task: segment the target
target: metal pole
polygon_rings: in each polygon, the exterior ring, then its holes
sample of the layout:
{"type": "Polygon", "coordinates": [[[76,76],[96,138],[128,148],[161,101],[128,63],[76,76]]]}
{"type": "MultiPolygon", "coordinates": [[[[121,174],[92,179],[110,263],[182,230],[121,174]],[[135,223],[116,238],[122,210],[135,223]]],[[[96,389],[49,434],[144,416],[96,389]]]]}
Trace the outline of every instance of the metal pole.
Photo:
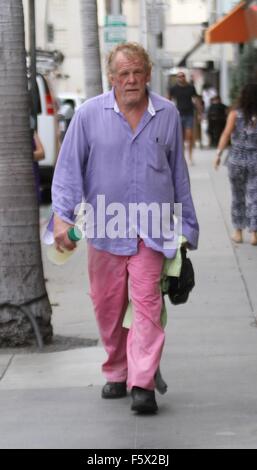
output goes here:
{"type": "Polygon", "coordinates": [[[31,83],[31,91],[33,107],[31,113],[34,119],[34,124],[36,130],[37,128],[37,106],[38,108],[36,77],[36,38],[35,15],[35,0],[29,0],[29,32],[30,54],[30,61],[31,83]]]}
{"type": "MultiPolygon", "coordinates": [[[[229,104],[229,100],[228,79],[228,67],[226,55],[226,46],[225,44],[221,44],[220,49],[220,92],[221,98],[223,103],[227,105],[229,104]]],[[[217,0],[217,18],[221,17],[224,12],[223,9],[223,0],[217,0]]]]}
{"type": "Polygon", "coordinates": [[[45,49],[47,49],[48,41],[48,30],[47,30],[49,11],[49,0],[46,0],[45,10],[44,27],[44,37],[45,49]]]}
{"type": "Polygon", "coordinates": [[[208,15],[208,19],[209,25],[210,25],[215,22],[217,18],[216,5],[216,1],[214,0],[207,0],[208,15]]]}
{"type": "Polygon", "coordinates": [[[147,33],[147,48],[153,63],[152,75],[151,80],[151,86],[152,90],[158,93],[161,93],[161,69],[158,54],[157,42],[157,38],[159,31],[158,27],[160,20],[160,15],[161,13],[160,6],[156,0],[148,0],[146,9],[147,33]]]}
{"type": "Polygon", "coordinates": [[[148,36],[147,19],[146,0],[140,0],[140,25],[141,29],[140,32],[141,43],[143,47],[147,50],[148,46],[148,36]]]}
{"type": "Polygon", "coordinates": [[[111,14],[114,15],[120,15],[121,13],[121,1],[119,0],[111,0],[111,14]]]}

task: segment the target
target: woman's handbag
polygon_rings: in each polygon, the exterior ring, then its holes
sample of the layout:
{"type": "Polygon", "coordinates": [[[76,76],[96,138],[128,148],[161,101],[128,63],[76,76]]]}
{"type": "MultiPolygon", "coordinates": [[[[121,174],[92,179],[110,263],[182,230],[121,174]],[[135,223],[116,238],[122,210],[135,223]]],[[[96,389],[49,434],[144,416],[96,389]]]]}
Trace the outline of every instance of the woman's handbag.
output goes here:
{"type": "Polygon", "coordinates": [[[185,248],[181,248],[182,263],[180,275],[179,277],[172,276],[168,276],[167,279],[168,285],[168,289],[167,293],[170,300],[172,304],[176,305],[184,303],[188,301],[189,294],[195,285],[195,279],[193,266],[191,260],[187,256],[187,252],[185,248]]]}

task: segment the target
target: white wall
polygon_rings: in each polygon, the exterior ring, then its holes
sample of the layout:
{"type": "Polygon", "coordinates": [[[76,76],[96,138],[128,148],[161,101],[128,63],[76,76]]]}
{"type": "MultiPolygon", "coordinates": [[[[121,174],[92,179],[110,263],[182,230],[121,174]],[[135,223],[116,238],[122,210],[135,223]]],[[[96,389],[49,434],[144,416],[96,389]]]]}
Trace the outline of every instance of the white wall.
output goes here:
{"type": "Polygon", "coordinates": [[[135,26],[139,27],[140,13],[140,0],[123,0],[123,13],[127,18],[127,22],[128,26],[132,27],[135,26]]]}
{"type": "Polygon", "coordinates": [[[207,20],[208,16],[208,4],[207,0],[172,0],[170,3],[169,15],[167,15],[167,19],[169,23],[176,24],[199,24],[207,20]]]}
{"type": "MultiPolygon", "coordinates": [[[[65,58],[63,63],[57,73],[63,76],[62,78],[55,78],[55,88],[59,91],[71,91],[80,93],[84,93],[84,77],[83,70],[84,66],[82,58],[82,41],[80,17],[80,0],[35,0],[36,18],[36,38],[37,48],[41,48],[45,50],[59,50],[64,54],[65,58]],[[46,33],[46,23],[53,23],[55,30],[53,43],[48,43],[46,33]]],[[[23,0],[25,18],[26,32],[26,46],[28,49],[28,0],[23,0]]]]}
{"type": "MultiPolygon", "coordinates": [[[[82,58],[82,42],[80,18],[80,0],[35,0],[36,12],[36,23],[37,47],[50,50],[59,49],[64,53],[65,59],[59,71],[62,77],[54,79],[58,91],[70,91],[84,93],[84,66],[82,58]],[[52,22],[55,26],[55,40],[53,44],[47,43],[45,31],[46,22],[52,22]]],[[[169,0],[170,4],[165,11],[166,28],[165,33],[165,57],[171,57],[176,64],[183,56],[199,39],[202,27],[201,23],[208,19],[209,0],[169,0]]],[[[123,0],[123,12],[127,19],[127,40],[132,41],[140,41],[140,0],[123,0]]],[[[202,61],[219,59],[220,47],[204,45],[196,51],[189,60],[202,61]]],[[[102,55],[102,64],[104,64],[105,54],[103,48],[103,29],[105,14],[105,0],[98,0],[98,8],[100,39],[102,55]]],[[[23,0],[25,13],[27,37],[28,37],[28,0],[23,0]]],[[[233,2],[233,0],[224,0],[224,2],[233,2]]]]}

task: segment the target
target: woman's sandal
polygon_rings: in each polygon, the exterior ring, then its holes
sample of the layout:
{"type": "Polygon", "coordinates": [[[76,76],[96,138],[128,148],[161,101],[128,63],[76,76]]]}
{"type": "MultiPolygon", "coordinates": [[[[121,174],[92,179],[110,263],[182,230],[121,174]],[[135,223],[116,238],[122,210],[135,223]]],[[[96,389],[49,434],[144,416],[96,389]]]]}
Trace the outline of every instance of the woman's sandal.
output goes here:
{"type": "Polygon", "coordinates": [[[242,232],[238,231],[236,231],[232,234],[231,239],[236,243],[242,243],[243,241],[242,232]]]}
{"type": "Polygon", "coordinates": [[[257,232],[252,232],[251,235],[251,245],[253,246],[257,246],[257,232]]]}

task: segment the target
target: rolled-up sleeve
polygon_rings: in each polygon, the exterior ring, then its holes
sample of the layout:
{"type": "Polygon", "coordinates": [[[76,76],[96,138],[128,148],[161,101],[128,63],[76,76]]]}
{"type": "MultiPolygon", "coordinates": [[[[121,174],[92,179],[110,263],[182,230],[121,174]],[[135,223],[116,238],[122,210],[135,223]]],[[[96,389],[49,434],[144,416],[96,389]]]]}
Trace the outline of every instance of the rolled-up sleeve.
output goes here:
{"type": "Polygon", "coordinates": [[[88,142],[86,135],[84,117],[79,109],[73,118],[66,134],[58,157],[53,179],[52,188],[52,206],[53,212],[57,214],[63,220],[69,223],[74,223],[74,210],[77,204],[81,203],[83,196],[83,177],[85,173],[89,150],[88,142]]]}
{"type": "Polygon", "coordinates": [[[182,203],[182,233],[186,238],[192,249],[196,249],[198,245],[199,231],[199,227],[193,202],[191,192],[190,182],[187,165],[184,157],[182,129],[179,116],[177,114],[177,121],[175,131],[175,142],[173,160],[173,166],[172,170],[174,190],[174,203],[182,203]]]}

